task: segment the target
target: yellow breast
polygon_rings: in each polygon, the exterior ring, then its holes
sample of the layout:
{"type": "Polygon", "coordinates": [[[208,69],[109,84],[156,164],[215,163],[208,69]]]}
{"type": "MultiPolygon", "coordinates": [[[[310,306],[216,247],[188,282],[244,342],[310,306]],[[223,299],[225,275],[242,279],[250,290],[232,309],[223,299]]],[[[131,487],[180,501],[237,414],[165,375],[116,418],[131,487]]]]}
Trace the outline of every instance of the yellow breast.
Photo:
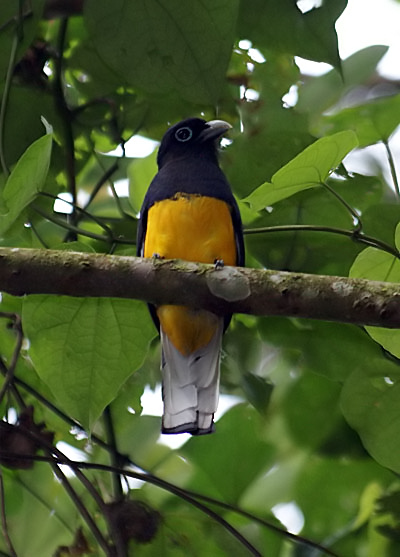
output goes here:
{"type": "Polygon", "coordinates": [[[223,259],[226,265],[236,265],[236,251],[235,238],[230,210],[225,202],[214,198],[195,195],[177,194],[174,198],[157,202],[149,209],[144,250],[144,257],[152,257],[155,253],[164,258],[175,258],[206,263],[212,263],[217,259],[223,259]]]}
{"type": "MultiPolygon", "coordinates": [[[[148,211],[147,228],[144,247],[144,257],[152,257],[155,253],[164,258],[176,258],[204,263],[212,263],[216,260],[223,260],[226,265],[236,265],[236,249],[235,236],[229,206],[223,201],[210,197],[203,197],[199,195],[191,195],[180,193],[173,198],[156,202],[148,211]]],[[[206,311],[196,311],[180,306],[160,306],[157,311],[161,326],[174,345],[182,354],[187,355],[208,344],[216,330],[218,318],[206,311]]]]}

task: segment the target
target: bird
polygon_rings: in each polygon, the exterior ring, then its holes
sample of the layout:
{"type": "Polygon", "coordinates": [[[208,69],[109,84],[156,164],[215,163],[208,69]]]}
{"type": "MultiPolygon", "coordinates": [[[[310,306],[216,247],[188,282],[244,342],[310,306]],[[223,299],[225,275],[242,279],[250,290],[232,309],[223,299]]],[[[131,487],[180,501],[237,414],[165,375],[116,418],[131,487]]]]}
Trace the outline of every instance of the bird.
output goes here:
{"type": "MultiPolygon", "coordinates": [[[[150,183],[140,211],[137,235],[137,256],[149,258],[179,259],[194,262],[236,266],[244,266],[244,244],[241,218],[238,206],[226,177],[220,167],[218,157],[221,137],[233,126],[222,120],[206,121],[200,118],[189,118],[170,127],[163,136],[157,155],[158,172],[150,183]]],[[[176,305],[160,305],[156,307],[149,304],[150,313],[161,337],[161,360],[163,411],[161,432],[165,434],[187,433],[198,435],[211,433],[215,430],[214,417],[218,405],[222,335],[228,326],[232,316],[220,316],[205,310],[176,305]]]]}

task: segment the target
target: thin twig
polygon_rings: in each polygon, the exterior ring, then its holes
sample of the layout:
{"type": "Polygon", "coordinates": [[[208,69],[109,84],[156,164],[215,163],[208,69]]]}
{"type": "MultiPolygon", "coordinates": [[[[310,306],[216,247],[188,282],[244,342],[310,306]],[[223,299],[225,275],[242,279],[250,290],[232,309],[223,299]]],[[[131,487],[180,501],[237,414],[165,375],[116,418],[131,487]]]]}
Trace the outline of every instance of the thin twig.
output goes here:
{"type": "Polygon", "coordinates": [[[7,522],[6,508],[5,503],[5,496],[2,471],[0,466],[0,509],[2,530],[4,539],[7,547],[10,553],[10,557],[17,557],[17,554],[15,550],[10,537],[9,534],[7,522]]]}
{"type": "MultiPolygon", "coordinates": [[[[111,167],[107,170],[104,169],[98,154],[95,150],[94,155],[99,165],[102,169],[104,173],[103,175],[97,183],[94,188],[90,195],[90,197],[86,204],[84,205],[84,209],[87,210],[89,206],[93,201],[95,197],[98,193],[102,187],[107,181],[110,188],[119,213],[124,218],[135,220],[135,218],[124,210],[121,203],[120,199],[117,193],[113,182],[111,179],[112,174],[118,169],[118,163],[119,159],[117,159],[111,167]]],[[[122,158],[125,157],[125,145],[122,140],[120,144],[123,154],[122,158]]]]}
{"type": "Polygon", "coordinates": [[[86,212],[89,207],[103,186],[109,181],[111,177],[118,169],[118,161],[114,161],[110,168],[105,171],[93,188],[88,199],[83,208],[86,212]]]}
{"type": "MultiPolygon", "coordinates": [[[[131,470],[116,468],[112,466],[94,463],[74,461],[64,457],[53,459],[56,457],[43,456],[27,457],[26,455],[21,458],[29,458],[36,461],[54,462],[58,465],[64,465],[69,466],[76,474],[76,470],[82,468],[120,474],[124,475],[150,483],[178,496],[214,520],[222,526],[238,540],[255,557],[263,557],[261,553],[232,525],[217,513],[210,508],[194,498],[184,490],[156,477],[151,474],[135,472],[131,470]]],[[[15,457],[11,452],[3,455],[0,447],[0,455],[2,459],[15,457]]],[[[30,432],[27,431],[28,436],[30,432]]]]}
{"type": "Polygon", "coordinates": [[[15,62],[17,49],[19,42],[19,37],[17,31],[13,38],[6,77],[1,101],[0,112],[0,162],[2,170],[5,176],[8,177],[9,171],[5,156],[5,123],[6,111],[8,102],[15,62]]]}
{"type": "MultiPolygon", "coordinates": [[[[60,481],[72,500],[94,536],[107,557],[113,554],[111,546],[110,546],[78,494],[72,486],[60,467],[61,464],[68,465],[75,475],[95,501],[98,507],[104,516],[106,515],[106,509],[105,504],[93,485],[83,473],[79,466],[75,466],[71,460],[55,446],[49,442],[41,435],[29,429],[19,426],[19,432],[34,440],[46,454],[52,467],[53,471],[60,481]]],[[[7,458],[11,455],[6,454],[7,458]]]]}
{"type": "MultiPolygon", "coordinates": [[[[66,458],[57,458],[57,464],[70,466],[72,470],[79,468],[98,470],[112,473],[116,473],[152,484],[179,497],[198,508],[203,512],[219,522],[224,527],[226,527],[226,521],[211,509],[205,505],[200,504],[196,499],[200,499],[212,504],[241,515],[251,520],[255,521],[296,543],[302,544],[318,550],[332,557],[339,557],[338,554],[316,542],[304,537],[289,532],[285,529],[280,527],[239,508],[216,499],[176,486],[149,473],[143,472],[136,472],[130,469],[122,469],[107,465],[97,463],[83,462],[76,461],[66,458]]],[[[0,455],[4,460],[5,456],[12,458],[18,457],[36,461],[48,462],[52,462],[54,457],[42,456],[38,455],[33,457],[25,455],[18,455],[10,453],[3,455],[0,447],[0,455]]],[[[234,535],[230,530],[236,530],[228,523],[229,527],[229,531],[234,535]]]]}
{"type": "MultiPolygon", "coordinates": [[[[72,198],[73,207],[77,206],[77,194],[75,172],[75,149],[72,125],[73,114],[68,105],[65,98],[63,82],[63,55],[65,46],[68,23],[68,18],[62,18],[60,23],[57,45],[57,56],[55,61],[54,84],[54,95],[57,109],[63,125],[64,145],[66,168],[67,186],[72,198]]],[[[73,228],[76,224],[76,213],[74,209],[69,218],[72,226],[66,240],[76,240],[76,234],[73,228]]]]}
{"type": "Polygon", "coordinates": [[[108,243],[112,242],[113,243],[135,243],[132,241],[126,240],[123,241],[117,238],[111,238],[111,239],[107,236],[102,235],[91,232],[78,227],[69,222],[63,220],[47,213],[40,208],[40,207],[33,203],[31,206],[32,209],[39,214],[44,218],[57,225],[67,230],[75,235],[80,235],[85,236],[89,238],[108,243]]]}
{"type": "MultiPolygon", "coordinates": [[[[22,411],[27,406],[18,390],[17,386],[16,385],[16,378],[14,374],[13,380],[9,388],[19,407],[22,411]]],[[[6,377],[8,373],[8,369],[1,355],[0,356],[0,372],[6,377]]]]}
{"type": "MultiPolygon", "coordinates": [[[[103,412],[103,420],[106,432],[106,438],[111,449],[110,454],[112,467],[116,470],[121,468],[119,455],[113,422],[110,405],[108,405],[103,412]]],[[[114,531],[115,526],[113,525],[113,521],[109,520],[108,522],[112,537],[114,541],[116,550],[118,557],[128,557],[128,547],[121,536],[119,531],[114,531]]],[[[118,502],[123,500],[123,492],[121,478],[121,474],[118,472],[112,472],[111,474],[113,486],[113,491],[114,501],[118,502]]]]}
{"type": "Polygon", "coordinates": [[[296,232],[300,231],[309,232],[323,232],[347,236],[357,242],[362,243],[375,248],[380,249],[392,255],[397,258],[400,258],[400,253],[397,249],[386,243],[378,239],[356,231],[351,231],[344,229],[319,225],[283,225],[267,227],[253,228],[244,229],[244,234],[248,235],[268,233],[287,232],[296,232]]]}
{"type": "MultiPolygon", "coordinates": [[[[121,470],[126,476],[148,482],[174,494],[195,506],[222,525],[242,543],[243,536],[223,518],[208,507],[199,503],[198,499],[204,500],[211,504],[219,506],[258,522],[266,527],[275,531],[291,540],[292,542],[304,544],[321,551],[332,557],[339,557],[337,554],[315,542],[308,539],[291,533],[286,530],[257,517],[252,514],[213,498],[208,497],[176,486],[149,473],[139,473],[128,470],[121,470]]],[[[99,469],[111,471],[115,471],[113,467],[94,463],[89,463],[83,462],[83,467],[93,469],[99,469]]],[[[260,555],[254,547],[247,547],[248,539],[244,545],[251,551],[254,550],[254,555],[260,555]]]]}
{"type": "Polygon", "coordinates": [[[109,237],[109,242],[114,242],[113,233],[109,226],[104,223],[101,218],[95,216],[88,212],[85,208],[81,208],[78,206],[73,204],[73,202],[65,199],[61,199],[59,196],[51,194],[47,192],[39,192],[41,196],[47,197],[52,199],[55,201],[59,200],[71,206],[73,211],[75,211],[77,214],[75,219],[77,224],[80,219],[78,213],[84,217],[88,218],[88,219],[93,221],[104,230],[109,237]]]}
{"type": "MultiPolygon", "coordinates": [[[[85,429],[76,421],[72,419],[35,389],[25,382],[17,377],[14,377],[14,382],[25,390],[42,404],[66,423],[84,434],[87,435],[85,429]]],[[[94,433],[90,433],[90,438],[91,442],[95,443],[111,454],[113,450],[106,442],[94,433]]],[[[128,465],[130,464],[134,466],[139,470],[145,470],[125,455],[118,453],[120,466],[128,465]]]]}
{"type": "Polygon", "coordinates": [[[43,248],[47,249],[51,248],[50,247],[44,239],[37,229],[36,225],[32,222],[30,222],[29,225],[32,232],[37,239],[39,241],[43,248]]]}
{"type": "MultiPolygon", "coordinates": [[[[178,496],[193,505],[206,514],[217,520],[223,526],[229,525],[228,531],[237,537],[233,530],[236,530],[221,517],[205,505],[199,505],[198,499],[204,500],[211,504],[219,506],[258,522],[266,527],[271,529],[291,540],[292,542],[304,544],[321,551],[332,557],[339,557],[337,554],[315,542],[308,539],[288,532],[284,529],[270,523],[236,507],[225,503],[222,501],[199,494],[176,486],[149,473],[140,473],[129,470],[120,470],[120,473],[124,473],[126,476],[148,482],[178,496]]],[[[114,467],[93,463],[82,462],[83,468],[97,469],[115,471],[114,467]]]]}
{"type": "Polygon", "coordinates": [[[0,390],[0,402],[1,402],[10,385],[11,385],[13,380],[15,369],[20,353],[22,346],[23,340],[23,336],[21,324],[21,320],[19,315],[5,312],[0,312],[0,317],[11,319],[13,320],[13,328],[16,332],[16,343],[8,368],[3,384],[0,390]]]}
{"type": "Polygon", "coordinates": [[[338,555],[329,549],[313,541],[298,534],[294,534],[270,522],[244,510],[229,504],[192,491],[188,491],[192,496],[230,511],[245,517],[258,523],[275,532],[285,536],[292,541],[296,543],[305,545],[314,549],[316,549],[332,557],[339,557],[338,555]]]}
{"type": "MultiPolygon", "coordinates": [[[[97,541],[107,557],[110,557],[110,548],[106,540],[96,524],[90,513],[74,489],[69,481],[56,462],[52,462],[51,465],[54,473],[60,481],[81,515],[86,522],[93,535],[97,541]]],[[[73,472],[77,472],[75,468],[73,472]]]]}
{"type": "MultiPolygon", "coordinates": [[[[119,451],[118,451],[110,405],[104,409],[103,417],[106,434],[107,441],[110,448],[111,463],[113,467],[117,468],[121,468],[121,461],[119,457],[119,451]]],[[[114,493],[114,498],[117,500],[121,500],[123,497],[123,492],[120,474],[112,474],[114,493]]]]}

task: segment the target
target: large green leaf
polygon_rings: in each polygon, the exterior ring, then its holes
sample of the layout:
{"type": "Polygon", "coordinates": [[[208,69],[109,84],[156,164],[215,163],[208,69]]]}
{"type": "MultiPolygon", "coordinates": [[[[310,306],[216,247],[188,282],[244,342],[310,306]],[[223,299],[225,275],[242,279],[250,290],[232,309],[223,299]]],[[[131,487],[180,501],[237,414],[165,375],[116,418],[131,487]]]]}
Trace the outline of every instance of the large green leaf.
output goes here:
{"type": "MultiPolygon", "coordinates": [[[[364,250],[358,256],[355,260],[350,272],[350,277],[355,278],[364,278],[372,280],[398,283],[400,280],[400,260],[389,253],[371,247],[364,250]]],[[[400,357],[400,330],[396,329],[389,329],[374,327],[365,327],[372,338],[395,356],[400,357]]],[[[396,245],[399,250],[400,244],[400,224],[396,229],[396,245]]]]}
{"type": "Polygon", "coordinates": [[[0,234],[4,234],[43,187],[47,176],[50,162],[52,143],[52,134],[47,134],[34,142],[25,152],[19,160],[9,177],[6,183],[3,194],[3,203],[7,211],[2,216],[0,220],[0,234]]]}
{"type": "Polygon", "coordinates": [[[209,104],[215,103],[220,95],[234,40],[234,35],[237,13],[237,0],[205,0],[201,2],[183,3],[178,0],[141,0],[134,2],[127,0],[117,0],[111,4],[108,0],[89,0],[85,5],[85,19],[94,45],[103,61],[111,68],[127,83],[151,94],[162,95],[171,95],[193,102],[209,104]]]}
{"type": "Polygon", "coordinates": [[[29,353],[40,377],[49,387],[63,408],[86,428],[91,428],[107,404],[114,399],[125,380],[141,365],[146,354],[149,342],[154,336],[155,330],[147,314],[147,307],[140,302],[116,299],[108,299],[59,297],[38,295],[29,297],[25,300],[23,308],[23,325],[25,333],[30,341],[29,353]]]}
{"type": "Polygon", "coordinates": [[[336,20],[345,8],[348,0],[326,0],[321,7],[314,9],[302,14],[296,3],[289,0],[248,0],[242,1],[238,21],[238,25],[240,36],[252,40],[255,45],[317,61],[323,61],[340,68],[337,37],[334,25],[336,20]]]}
{"type": "Polygon", "coordinates": [[[327,116],[323,119],[323,125],[326,132],[331,133],[337,132],[343,130],[353,129],[357,135],[360,147],[364,147],[378,142],[387,140],[400,123],[400,95],[394,95],[394,96],[376,99],[367,103],[350,108],[344,109],[333,115],[327,116]]]}
{"type": "Polygon", "coordinates": [[[303,190],[316,186],[324,182],[330,174],[350,151],[357,146],[357,139],[355,133],[351,131],[344,131],[333,135],[321,138],[308,147],[272,176],[271,183],[267,182],[260,186],[251,194],[246,199],[256,211],[262,209],[303,190]]]}
{"type": "Polygon", "coordinates": [[[369,453],[382,465],[400,473],[400,461],[399,454],[396,448],[396,440],[400,435],[400,416],[399,412],[400,400],[400,371],[398,365],[384,358],[375,358],[370,361],[368,366],[359,365],[347,380],[342,391],[341,406],[344,414],[350,425],[356,429],[369,453]]]}

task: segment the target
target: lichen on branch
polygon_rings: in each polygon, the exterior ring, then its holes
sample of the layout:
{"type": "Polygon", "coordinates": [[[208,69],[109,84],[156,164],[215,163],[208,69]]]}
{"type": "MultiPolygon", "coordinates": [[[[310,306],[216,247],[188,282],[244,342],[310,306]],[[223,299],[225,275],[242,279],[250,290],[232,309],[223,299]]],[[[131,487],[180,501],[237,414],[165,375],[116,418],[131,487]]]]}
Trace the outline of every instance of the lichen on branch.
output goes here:
{"type": "Polygon", "coordinates": [[[156,304],[182,304],[197,308],[204,308],[219,314],[234,313],[243,313],[261,316],[289,316],[391,328],[400,328],[400,284],[339,277],[246,268],[220,268],[210,265],[174,260],[146,259],[127,256],[118,256],[61,251],[11,248],[0,248],[0,291],[18,296],[34,294],[49,294],[82,297],[108,297],[137,299],[156,304]]]}

